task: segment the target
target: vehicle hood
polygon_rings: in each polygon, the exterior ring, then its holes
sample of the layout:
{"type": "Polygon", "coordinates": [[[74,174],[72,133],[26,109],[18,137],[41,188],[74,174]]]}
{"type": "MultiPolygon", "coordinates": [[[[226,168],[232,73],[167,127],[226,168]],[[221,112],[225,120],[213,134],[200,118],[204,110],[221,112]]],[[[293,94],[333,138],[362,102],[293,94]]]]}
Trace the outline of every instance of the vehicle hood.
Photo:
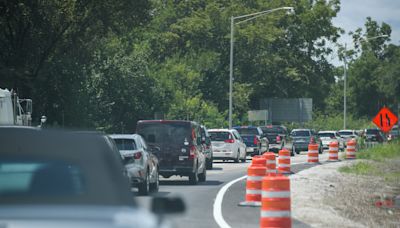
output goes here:
{"type": "Polygon", "coordinates": [[[97,227],[102,228],[108,227],[112,228],[115,227],[121,228],[122,227],[148,228],[159,227],[157,223],[157,219],[154,215],[139,208],[119,206],[34,206],[21,205],[15,206],[4,205],[6,206],[0,206],[0,224],[10,227],[44,228],[57,227],[61,228],[74,227],[93,228],[97,227]]]}

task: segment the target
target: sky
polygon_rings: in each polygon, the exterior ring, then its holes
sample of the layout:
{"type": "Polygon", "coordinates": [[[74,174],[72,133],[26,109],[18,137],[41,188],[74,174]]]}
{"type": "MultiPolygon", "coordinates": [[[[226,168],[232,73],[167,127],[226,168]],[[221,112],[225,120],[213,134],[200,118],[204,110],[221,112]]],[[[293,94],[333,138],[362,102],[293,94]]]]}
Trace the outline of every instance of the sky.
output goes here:
{"type": "MultiPolygon", "coordinates": [[[[343,28],[347,34],[343,34],[339,42],[343,44],[346,43],[351,49],[352,45],[352,41],[351,36],[350,37],[347,32],[354,31],[358,28],[363,28],[367,17],[370,16],[373,20],[377,21],[380,26],[382,22],[384,22],[390,25],[392,29],[391,38],[391,43],[396,45],[400,45],[400,0],[341,0],[341,7],[340,11],[337,16],[333,21],[334,25],[343,28]]],[[[335,65],[342,65],[336,57],[331,61],[335,65]]]]}

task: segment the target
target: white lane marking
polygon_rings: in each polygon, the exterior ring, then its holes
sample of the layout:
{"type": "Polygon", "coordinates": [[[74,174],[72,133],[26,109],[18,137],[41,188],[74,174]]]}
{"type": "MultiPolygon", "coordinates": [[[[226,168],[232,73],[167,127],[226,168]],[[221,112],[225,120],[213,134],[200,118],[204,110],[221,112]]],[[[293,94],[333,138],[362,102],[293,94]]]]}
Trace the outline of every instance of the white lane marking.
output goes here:
{"type": "MultiPolygon", "coordinates": [[[[222,206],[223,198],[225,194],[230,187],[237,182],[242,180],[246,178],[248,176],[246,175],[241,177],[240,177],[231,181],[222,187],[217,194],[217,195],[214,202],[213,209],[213,215],[214,219],[219,226],[221,228],[231,228],[231,227],[224,219],[222,213],[222,206]]],[[[292,165],[304,164],[308,162],[299,162],[297,163],[292,163],[292,165]]]]}
{"type": "Polygon", "coordinates": [[[229,228],[231,227],[224,219],[222,215],[222,204],[224,195],[229,188],[235,183],[244,179],[248,176],[246,175],[244,176],[243,176],[231,181],[222,187],[219,191],[214,202],[213,209],[213,215],[216,222],[221,228],[229,228]]]}

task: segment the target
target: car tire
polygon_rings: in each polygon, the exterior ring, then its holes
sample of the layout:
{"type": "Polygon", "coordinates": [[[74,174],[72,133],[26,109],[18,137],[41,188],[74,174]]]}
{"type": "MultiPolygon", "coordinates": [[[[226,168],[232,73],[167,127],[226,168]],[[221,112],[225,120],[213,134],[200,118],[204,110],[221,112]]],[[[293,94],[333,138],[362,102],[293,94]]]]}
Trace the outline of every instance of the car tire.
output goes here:
{"type": "Polygon", "coordinates": [[[246,163],[246,153],[245,151],[243,158],[241,160],[242,163],[246,163]]]}
{"type": "Polygon", "coordinates": [[[206,169],[211,170],[213,169],[213,160],[212,159],[208,159],[206,163],[206,169]]]}
{"type": "Polygon", "coordinates": [[[239,163],[240,158],[239,160],[240,155],[240,151],[238,151],[237,154],[236,158],[234,160],[235,163],[239,163]]]}
{"type": "Polygon", "coordinates": [[[198,169],[197,166],[195,172],[191,173],[189,176],[189,183],[192,185],[197,185],[198,181],[199,181],[198,176],[198,169]]]}
{"type": "Polygon", "coordinates": [[[159,190],[159,177],[158,168],[156,171],[156,181],[154,183],[150,183],[150,191],[154,193],[158,192],[159,190]]]}
{"type": "Polygon", "coordinates": [[[206,180],[206,175],[207,171],[206,170],[208,169],[204,168],[203,172],[200,174],[198,174],[198,181],[201,182],[205,182],[206,180]]]}
{"type": "Polygon", "coordinates": [[[150,188],[149,171],[147,171],[145,178],[142,183],[139,184],[138,189],[140,195],[148,195],[148,194],[150,190],[150,188]]]}

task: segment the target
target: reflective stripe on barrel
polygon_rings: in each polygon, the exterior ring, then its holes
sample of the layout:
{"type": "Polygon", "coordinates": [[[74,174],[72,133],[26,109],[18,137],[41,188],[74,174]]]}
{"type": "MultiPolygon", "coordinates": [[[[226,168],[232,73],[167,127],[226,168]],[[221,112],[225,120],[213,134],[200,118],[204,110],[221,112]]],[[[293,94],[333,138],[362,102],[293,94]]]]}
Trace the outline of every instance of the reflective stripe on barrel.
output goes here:
{"type": "Polygon", "coordinates": [[[266,174],[271,174],[269,175],[276,173],[276,157],[274,153],[272,152],[267,152],[263,154],[263,156],[266,160],[266,174]]]}
{"type": "Polygon", "coordinates": [[[356,140],[354,139],[352,139],[347,142],[346,151],[346,159],[355,159],[356,157],[356,140]]]}
{"type": "Polygon", "coordinates": [[[319,157],[318,144],[312,143],[311,142],[308,146],[308,154],[307,152],[308,158],[308,163],[318,163],[319,161],[319,157]]]}
{"type": "Polygon", "coordinates": [[[246,194],[245,198],[246,202],[260,202],[261,200],[261,194],[262,180],[265,175],[266,171],[266,161],[264,157],[262,156],[254,156],[252,160],[252,164],[250,165],[248,169],[248,173],[246,183],[246,194]]]}
{"type": "Polygon", "coordinates": [[[338,141],[333,141],[329,143],[329,156],[328,160],[331,161],[338,161],[338,152],[339,150],[338,145],[339,147],[338,141]]]}

